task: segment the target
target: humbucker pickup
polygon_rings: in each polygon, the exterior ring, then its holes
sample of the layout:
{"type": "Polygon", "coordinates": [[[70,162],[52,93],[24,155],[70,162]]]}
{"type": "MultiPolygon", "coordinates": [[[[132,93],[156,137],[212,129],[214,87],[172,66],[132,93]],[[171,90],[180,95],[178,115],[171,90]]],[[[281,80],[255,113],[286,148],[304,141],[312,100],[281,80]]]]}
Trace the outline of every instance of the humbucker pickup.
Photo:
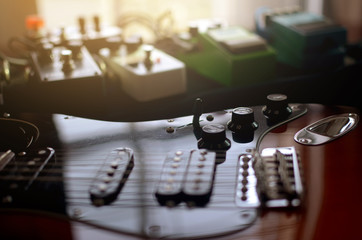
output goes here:
{"type": "Polygon", "coordinates": [[[263,150],[260,155],[257,151],[241,155],[238,162],[238,174],[237,181],[236,202],[239,207],[257,207],[261,206],[271,208],[292,207],[296,207],[300,206],[302,202],[303,192],[302,175],[300,165],[300,161],[298,155],[293,147],[287,147],[283,148],[268,148],[263,150]]]}
{"type": "Polygon", "coordinates": [[[89,190],[91,202],[96,206],[100,206],[107,205],[113,202],[117,197],[122,189],[128,178],[132,170],[134,165],[134,161],[133,150],[128,148],[119,148],[112,151],[107,158],[99,170],[91,185],[89,190]]]}
{"type": "Polygon", "coordinates": [[[198,206],[205,206],[209,201],[212,192],[216,163],[216,153],[203,150],[195,150],[191,151],[178,151],[168,154],[163,165],[161,176],[156,190],[155,195],[160,205],[171,207],[175,206],[181,202],[185,202],[189,207],[198,206]]]}

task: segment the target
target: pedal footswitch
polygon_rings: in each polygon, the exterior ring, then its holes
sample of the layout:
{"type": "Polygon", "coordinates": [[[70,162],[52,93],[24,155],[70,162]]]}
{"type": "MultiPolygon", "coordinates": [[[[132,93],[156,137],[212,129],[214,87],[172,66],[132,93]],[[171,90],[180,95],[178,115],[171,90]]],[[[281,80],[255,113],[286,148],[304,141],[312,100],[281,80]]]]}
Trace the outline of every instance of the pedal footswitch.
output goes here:
{"type": "Polygon", "coordinates": [[[116,199],[126,182],[133,168],[134,164],[133,150],[126,148],[118,148],[111,152],[99,170],[89,190],[91,202],[96,206],[100,206],[107,205],[111,203],[116,199]]]}

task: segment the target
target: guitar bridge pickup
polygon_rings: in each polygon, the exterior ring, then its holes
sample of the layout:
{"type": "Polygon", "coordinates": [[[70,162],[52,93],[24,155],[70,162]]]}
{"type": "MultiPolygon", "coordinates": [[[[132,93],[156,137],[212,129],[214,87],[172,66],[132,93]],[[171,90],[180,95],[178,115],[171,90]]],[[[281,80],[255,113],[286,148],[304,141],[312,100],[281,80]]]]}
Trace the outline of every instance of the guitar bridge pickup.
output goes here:
{"type": "Polygon", "coordinates": [[[89,192],[91,201],[93,205],[98,206],[108,205],[112,203],[118,196],[126,182],[133,168],[134,164],[134,157],[133,150],[128,148],[119,148],[112,151],[108,156],[99,170],[90,187],[89,192]]]}
{"type": "Polygon", "coordinates": [[[195,150],[190,152],[178,151],[168,154],[162,168],[161,176],[156,190],[155,195],[160,205],[165,206],[172,207],[184,201],[189,207],[198,206],[205,206],[209,201],[212,191],[215,172],[216,157],[216,153],[203,150],[195,150]]]}
{"type": "Polygon", "coordinates": [[[263,150],[260,154],[256,152],[249,154],[243,155],[239,158],[238,167],[238,179],[236,195],[236,201],[238,206],[247,207],[256,207],[261,206],[269,208],[294,207],[301,206],[303,194],[302,174],[300,164],[300,159],[293,146],[284,148],[268,148],[263,150]]]}

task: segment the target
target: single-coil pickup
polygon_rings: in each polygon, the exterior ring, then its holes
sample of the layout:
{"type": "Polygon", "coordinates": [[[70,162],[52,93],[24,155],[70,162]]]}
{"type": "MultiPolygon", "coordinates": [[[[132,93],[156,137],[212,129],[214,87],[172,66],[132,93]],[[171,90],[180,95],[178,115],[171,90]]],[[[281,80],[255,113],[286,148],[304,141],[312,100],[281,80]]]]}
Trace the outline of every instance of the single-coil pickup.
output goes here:
{"type": "Polygon", "coordinates": [[[128,148],[119,148],[112,151],[106,159],[102,166],[99,170],[89,190],[90,196],[92,203],[96,206],[100,206],[107,205],[113,202],[118,196],[121,190],[125,184],[133,168],[134,164],[134,159],[132,150],[128,148]]]}

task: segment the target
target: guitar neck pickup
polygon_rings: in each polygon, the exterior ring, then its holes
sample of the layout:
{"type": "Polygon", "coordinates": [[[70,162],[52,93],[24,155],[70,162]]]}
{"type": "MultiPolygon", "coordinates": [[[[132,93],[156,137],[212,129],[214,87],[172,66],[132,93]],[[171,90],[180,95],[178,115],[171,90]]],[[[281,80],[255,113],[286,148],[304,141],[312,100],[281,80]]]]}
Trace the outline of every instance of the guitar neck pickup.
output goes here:
{"type": "Polygon", "coordinates": [[[134,164],[134,157],[133,150],[128,148],[119,148],[112,151],[105,160],[103,164],[99,170],[90,187],[89,192],[91,201],[93,205],[98,206],[108,205],[112,203],[118,196],[126,182],[133,168],[134,164]]]}

